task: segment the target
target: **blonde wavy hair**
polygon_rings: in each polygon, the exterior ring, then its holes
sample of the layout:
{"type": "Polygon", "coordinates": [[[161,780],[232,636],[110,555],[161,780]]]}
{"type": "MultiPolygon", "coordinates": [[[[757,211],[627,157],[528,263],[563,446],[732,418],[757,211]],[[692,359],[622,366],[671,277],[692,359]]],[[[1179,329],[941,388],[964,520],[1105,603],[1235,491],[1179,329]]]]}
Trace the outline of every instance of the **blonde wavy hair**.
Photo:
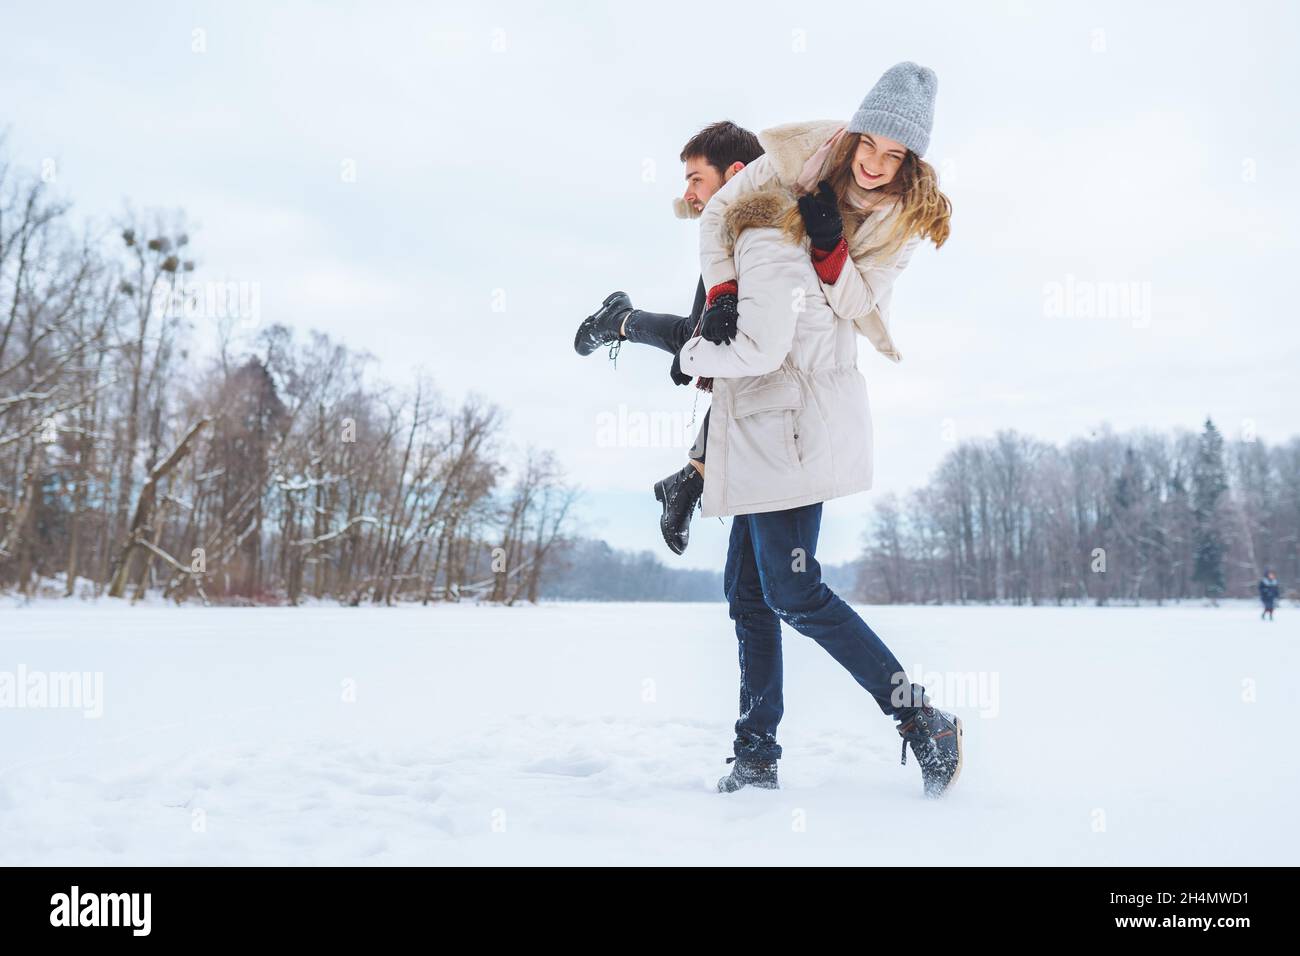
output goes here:
{"type": "MultiPolygon", "coordinates": [[[[878,190],[887,195],[901,197],[901,210],[883,239],[855,256],[888,259],[894,257],[911,238],[918,236],[932,241],[936,249],[942,246],[950,235],[951,201],[939,189],[937,171],[909,148],[893,180],[878,190]]],[[[836,195],[846,238],[854,237],[866,218],[867,212],[855,207],[848,198],[849,190],[854,187],[853,162],[862,134],[845,134],[828,157],[825,168],[830,171],[821,178],[827,179],[836,195]]],[[[802,217],[796,205],[791,207],[782,218],[781,229],[792,242],[802,242],[806,234],[802,217]]]]}

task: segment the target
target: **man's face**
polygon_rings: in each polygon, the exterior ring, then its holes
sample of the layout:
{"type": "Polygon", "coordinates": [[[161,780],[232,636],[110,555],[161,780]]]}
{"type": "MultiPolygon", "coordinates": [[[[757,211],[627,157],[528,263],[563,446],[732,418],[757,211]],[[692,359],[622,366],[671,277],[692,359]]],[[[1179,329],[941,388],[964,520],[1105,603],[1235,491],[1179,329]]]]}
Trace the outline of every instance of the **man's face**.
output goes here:
{"type": "MultiPolygon", "coordinates": [[[[684,201],[693,207],[697,213],[701,212],[712,195],[718,191],[734,171],[730,167],[726,176],[721,173],[702,156],[688,157],[685,163],[685,175],[686,185],[683,197],[684,201]]],[[[743,164],[736,163],[733,167],[739,167],[743,164]]]]}

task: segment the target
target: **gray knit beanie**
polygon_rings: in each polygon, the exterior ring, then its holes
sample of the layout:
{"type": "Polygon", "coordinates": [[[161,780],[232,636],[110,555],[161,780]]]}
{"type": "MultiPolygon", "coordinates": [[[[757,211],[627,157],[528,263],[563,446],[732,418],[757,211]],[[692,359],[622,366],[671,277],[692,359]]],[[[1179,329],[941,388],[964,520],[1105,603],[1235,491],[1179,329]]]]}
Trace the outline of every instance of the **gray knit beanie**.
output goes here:
{"type": "Polygon", "coordinates": [[[919,156],[923,156],[928,146],[933,123],[933,113],[937,82],[935,71],[906,60],[895,65],[885,72],[866,96],[847,126],[847,132],[876,134],[900,142],[919,156]]]}

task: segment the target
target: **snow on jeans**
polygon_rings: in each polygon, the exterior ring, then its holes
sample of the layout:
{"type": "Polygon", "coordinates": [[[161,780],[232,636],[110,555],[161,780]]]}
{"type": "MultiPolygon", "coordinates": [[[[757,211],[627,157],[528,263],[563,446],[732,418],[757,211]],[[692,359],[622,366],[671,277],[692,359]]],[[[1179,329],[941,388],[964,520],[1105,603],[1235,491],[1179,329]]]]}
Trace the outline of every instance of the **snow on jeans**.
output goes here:
{"type": "Polygon", "coordinates": [[[868,691],[884,714],[898,718],[903,712],[891,702],[891,693],[907,679],[895,656],[858,614],[823,582],[815,555],[823,504],[818,503],[787,510],[734,516],[724,578],[724,588],[738,639],[740,672],[740,715],[735,727],[735,755],[771,760],[782,756],[774,735],[783,714],[780,620],[816,641],[868,691]]]}

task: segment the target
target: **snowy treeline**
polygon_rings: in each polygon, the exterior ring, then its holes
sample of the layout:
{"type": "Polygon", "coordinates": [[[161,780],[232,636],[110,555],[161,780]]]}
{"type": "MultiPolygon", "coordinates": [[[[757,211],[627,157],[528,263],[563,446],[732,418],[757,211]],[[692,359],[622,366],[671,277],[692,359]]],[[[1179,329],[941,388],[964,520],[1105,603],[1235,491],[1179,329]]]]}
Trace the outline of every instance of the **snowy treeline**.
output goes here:
{"type": "MultiPolygon", "coordinates": [[[[587,538],[569,538],[547,564],[541,583],[541,598],[569,601],[721,602],[725,600],[722,568],[707,570],[676,567],[664,563],[662,556],[648,550],[632,551],[612,548],[606,541],[587,538]]],[[[820,563],[821,578],[840,595],[849,596],[855,587],[859,566],[855,561],[841,564],[820,563]]]]}
{"type": "Polygon", "coordinates": [[[566,533],[574,493],[549,452],[507,453],[501,410],[477,396],[449,404],[423,380],[406,392],[375,379],[370,360],[316,333],[302,338],[280,325],[260,326],[242,301],[211,314],[213,283],[196,283],[182,216],[127,214],[107,233],[77,233],[45,182],[8,164],[0,141],[0,587],[28,591],[42,578],[60,577],[123,598],[155,588],[170,596],[255,601],[331,597],[350,602],[453,599],[467,591],[496,600],[536,599],[543,570],[566,533]],[[191,333],[204,321],[219,332],[215,358],[199,360],[188,354],[191,333]]]}
{"type": "Polygon", "coordinates": [[[875,506],[860,565],[857,597],[876,602],[1107,602],[1252,595],[1265,567],[1275,568],[1287,594],[1300,579],[1300,437],[1275,446],[1250,433],[1228,444],[1209,418],[1200,434],[1181,430],[1171,436],[1144,430],[1118,436],[1107,429],[1060,447],[1007,430],[990,439],[963,442],[949,452],[925,487],[912,491],[904,501],[886,495],[875,506]]]}
{"type": "Polygon", "coordinates": [[[636,552],[615,549],[602,540],[576,539],[568,543],[549,565],[542,581],[542,597],[562,600],[641,601],[723,601],[722,572],[669,567],[650,550],[636,552]]]}

